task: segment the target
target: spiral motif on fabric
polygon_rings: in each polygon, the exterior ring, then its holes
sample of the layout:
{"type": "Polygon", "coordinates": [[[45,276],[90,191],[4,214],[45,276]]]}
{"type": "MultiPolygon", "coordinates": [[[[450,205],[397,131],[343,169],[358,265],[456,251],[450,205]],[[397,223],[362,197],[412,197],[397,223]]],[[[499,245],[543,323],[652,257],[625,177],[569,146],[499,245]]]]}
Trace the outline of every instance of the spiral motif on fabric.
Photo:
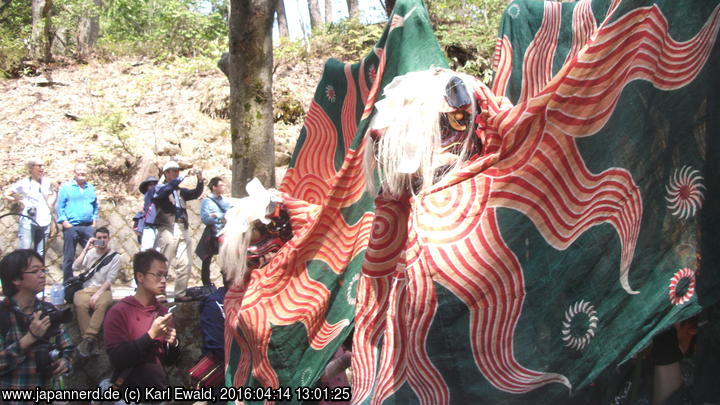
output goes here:
{"type": "Polygon", "coordinates": [[[565,346],[579,351],[585,348],[594,337],[599,320],[597,316],[597,312],[591,303],[583,300],[571,305],[565,313],[565,322],[563,320],[562,339],[565,343],[565,346]]]}
{"type": "Polygon", "coordinates": [[[307,174],[297,183],[294,194],[299,198],[309,203],[313,204],[322,205],[324,202],[326,197],[329,193],[329,187],[325,181],[320,177],[313,174],[307,174]]]}
{"type": "Polygon", "coordinates": [[[669,300],[675,305],[681,305],[689,301],[693,297],[695,289],[695,275],[694,271],[688,268],[683,268],[676,272],[670,281],[669,288],[669,300]],[[678,287],[682,280],[687,280],[686,288],[682,288],[681,294],[678,294],[678,287]]]}
{"type": "Polygon", "coordinates": [[[472,233],[479,223],[481,214],[484,210],[487,200],[478,196],[489,196],[489,188],[491,181],[487,177],[478,176],[471,180],[464,181],[432,193],[422,198],[419,202],[419,208],[416,223],[418,234],[424,243],[435,243],[439,244],[459,242],[472,233]]]}
{"type": "Polygon", "coordinates": [[[380,277],[394,272],[400,255],[405,247],[407,235],[407,220],[409,207],[405,202],[380,200],[376,201],[376,211],[362,269],[363,274],[373,277],[380,277]]]}
{"type": "Polygon", "coordinates": [[[705,179],[699,175],[699,171],[694,169],[690,166],[684,166],[680,169],[675,171],[671,177],[669,183],[666,187],[667,195],[665,198],[668,203],[668,208],[672,213],[672,215],[677,216],[681,219],[687,219],[695,215],[697,210],[701,208],[704,198],[704,193],[705,185],[701,182],[705,179]]]}
{"type": "Polygon", "coordinates": [[[346,298],[349,305],[354,306],[356,305],[356,297],[352,295],[355,290],[355,286],[359,280],[360,275],[356,274],[351,280],[349,283],[347,287],[346,294],[346,298]]]}
{"type": "Polygon", "coordinates": [[[303,386],[307,386],[310,384],[313,371],[312,368],[306,368],[302,373],[300,377],[302,387],[303,386]]]}

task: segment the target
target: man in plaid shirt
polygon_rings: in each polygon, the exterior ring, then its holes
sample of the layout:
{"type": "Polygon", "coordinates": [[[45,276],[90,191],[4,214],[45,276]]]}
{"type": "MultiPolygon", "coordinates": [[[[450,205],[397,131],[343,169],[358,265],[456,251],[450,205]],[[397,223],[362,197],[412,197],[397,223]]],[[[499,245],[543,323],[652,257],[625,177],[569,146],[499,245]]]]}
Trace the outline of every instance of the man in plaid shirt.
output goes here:
{"type": "Polygon", "coordinates": [[[33,389],[37,387],[44,389],[52,388],[52,378],[69,372],[71,363],[70,358],[73,348],[70,338],[60,323],[51,324],[50,317],[43,314],[43,310],[53,306],[38,300],[35,294],[44,290],[47,270],[41,256],[31,249],[19,249],[8,254],[0,262],[0,277],[5,298],[0,304],[0,379],[0,389],[33,389]],[[57,357],[49,360],[45,367],[38,368],[38,357],[42,362],[43,354],[53,349],[58,351],[57,357]]]}

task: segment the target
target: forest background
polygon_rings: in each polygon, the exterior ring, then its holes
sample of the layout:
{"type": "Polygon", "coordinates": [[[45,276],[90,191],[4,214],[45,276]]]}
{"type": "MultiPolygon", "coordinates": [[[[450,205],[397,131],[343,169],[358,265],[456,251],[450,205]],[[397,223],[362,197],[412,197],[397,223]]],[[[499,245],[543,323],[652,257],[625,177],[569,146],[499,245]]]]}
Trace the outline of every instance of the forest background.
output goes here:
{"type": "MultiPolygon", "coordinates": [[[[303,12],[285,12],[285,0],[17,0],[0,0],[0,84],[5,95],[0,99],[2,145],[0,188],[24,175],[24,159],[39,154],[47,159],[49,176],[63,181],[63,176],[53,172],[76,161],[86,161],[92,170],[91,180],[105,185],[102,198],[120,202],[133,193],[137,185],[147,174],[154,174],[167,158],[178,158],[183,167],[195,166],[198,152],[206,157],[200,168],[220,167],[213,174],[235,177],[236,162],[247,158],[234,150],[240,138],[228,123],[234,120],[230,97],[232,82],[218,70],[218,62],[228,51],[233,27],[240,23],[232,18],[231,7],[272,5],[272,53],[261,55],[262,62],[270,62],[272,73],[272,113],[262,117],[268,135],[274,138],[272,165],[282,171],[287,164],[325,60],[332,57],[354,64],[370,50],[381,34],[394,0],[354,0],[296,0],[288,10],[301,8],[303,12]],[[302,35],[292,34],[292,26],[301,28],[302,35]]],[[[509,0],[435,0],[426,2],[438,38],[452,68],[481,77],[488,84],[492,78],[492,58],[500,17],[509,0]]],[[[242,194],[241,183],[233,182],[233,195],[242,194]]],[[[260,176],[269,187],[276,179],[260,176]]]]}

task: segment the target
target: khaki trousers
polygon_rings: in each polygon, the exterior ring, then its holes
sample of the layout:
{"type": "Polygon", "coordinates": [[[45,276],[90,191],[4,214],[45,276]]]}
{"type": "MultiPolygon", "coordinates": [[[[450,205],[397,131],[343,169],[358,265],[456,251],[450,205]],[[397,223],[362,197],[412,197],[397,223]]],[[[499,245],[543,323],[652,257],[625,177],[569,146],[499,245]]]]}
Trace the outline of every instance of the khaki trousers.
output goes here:
{"type": "Polygon", "coordinates": [[[180,296],[185,295],[187,288],[192,265],[192,259],[190,247],[192,246],[192,238],[189,229],[186,229],[182,224],[176,223],[172,226],[159,226],[156,241],[157,250],[161,253],[168,259],[169,268],[174,271],[175,277],[174,292],[175,296],[180,296]]]}
{"type": "Polygon", "coordinates": [[[97,337],[102,326],[105,314],[112,303],[112,295],[109,289],[104,291],[97,300],[94,309],[90,309],[90,298],[99,290],[100,286],[93,286],[77,291],[74,296],[73,302],[75,306],[76,315],[80,332],[83,337],[97,337]]]}

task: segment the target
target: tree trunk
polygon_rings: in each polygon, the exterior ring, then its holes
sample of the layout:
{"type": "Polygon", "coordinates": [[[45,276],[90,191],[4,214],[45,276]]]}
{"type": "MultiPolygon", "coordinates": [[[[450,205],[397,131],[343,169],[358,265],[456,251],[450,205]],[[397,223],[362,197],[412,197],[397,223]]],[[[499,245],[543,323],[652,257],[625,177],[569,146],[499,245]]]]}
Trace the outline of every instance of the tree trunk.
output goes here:
{"type": "Polygon", "coordinates": [[[350,19],[357,19],[359,16],[359,0],[347,0],[348,11],[350,19]]]}
{"type": "Polygon", "coordinates": [[[284,0],[278,0],[277,11],[278,26],[280,38],[285,38],[289,37],[289,31],[287,19],[285,9],[284,0]]]}
{"type": "Polygon", "coordinates": [[[32,19],[31,42],[31,48],[32,58],[39,60],[41,59],[49,63],[52,59],[52,50],[51,52],[53,37],[51,19],[51,11],[53,0],[32,0],[32,19]]]}
{"type": "Polygon", "coordinates": [[[308,0],[308,4],[310,20],[311,28],[314,29],[320,27],[323,23],[320,12],[318,0],[308,0]]]}
{"type": "Polygon", "coordinates": [[[325,23],[328,24],[332,23],[333,19],[332,16],[332,0],[324,0],[325,18],[325,23]]]}
{"type": "Polygon", "coordinates": [[[94,50],[99,34],[99,13],[102,6],[102,0],[93,0],[94,4],[94,7],[84,10],[83,14],[80,20],[77,40],[78,44],[78,50],[77,55],[80,60],[85,60],[90,53],[94,50]]]}
{"type": "Polygon", "coordinates": [[[229,28],[229,64],[231,137],[232,147],[232,196],[237,197],[245,195],[245,185],[256,176],[266,188],[275,186],[274,165],[274,148],[272,102],[272,29],[277,0],[232,0],[229,28]]]}

